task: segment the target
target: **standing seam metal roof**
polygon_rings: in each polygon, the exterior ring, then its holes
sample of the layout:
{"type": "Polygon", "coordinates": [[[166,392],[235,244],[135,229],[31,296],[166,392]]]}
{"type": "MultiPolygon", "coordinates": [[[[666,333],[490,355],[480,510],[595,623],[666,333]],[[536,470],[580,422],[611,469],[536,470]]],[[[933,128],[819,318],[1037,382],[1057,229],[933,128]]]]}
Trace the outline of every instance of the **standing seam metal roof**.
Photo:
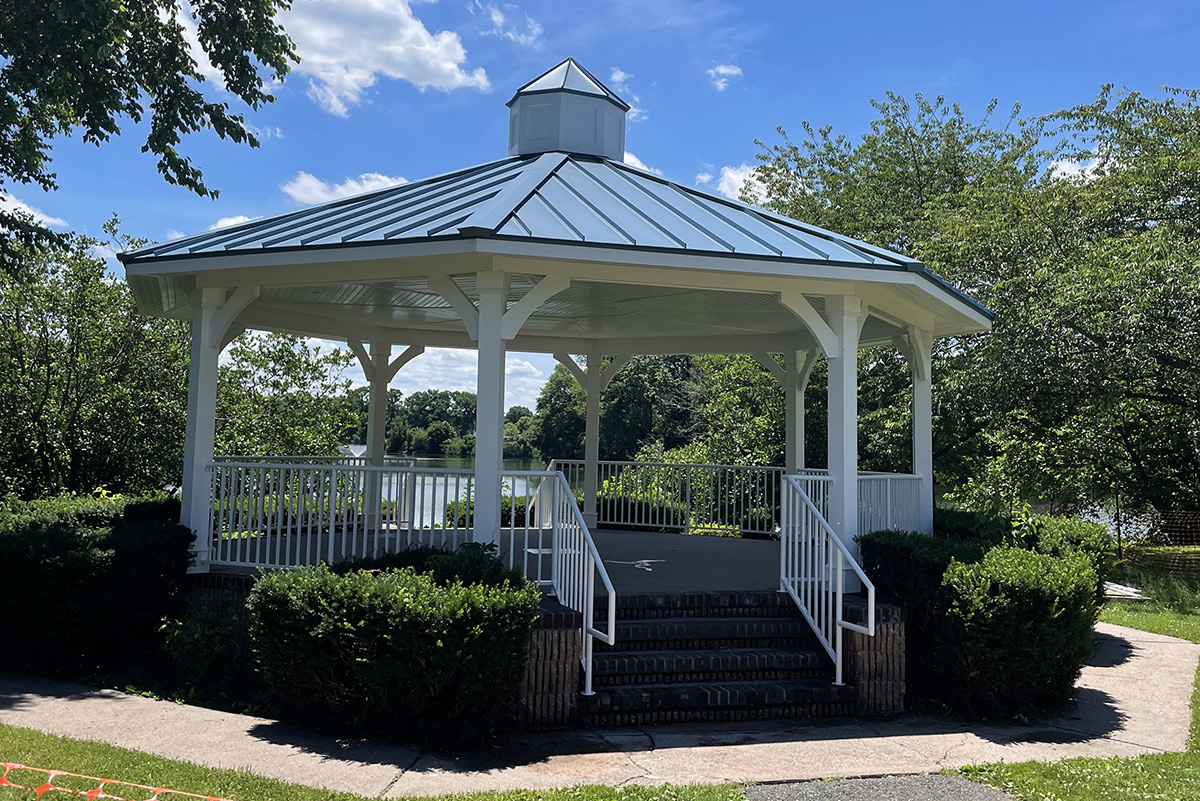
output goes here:
{"type": "Polygon", "coordinates": [[[585,155],[546,153],[532,156],[512,157],[421,181],[404,184],[294,212],[147,247],[120,255],[127,265],[190,256],[318,247],[392,243],[447,238],[493,237],[792,260],[889,269],[924,270],[920,262],[820,228],[678,184],[618,162],[585,155]]]}

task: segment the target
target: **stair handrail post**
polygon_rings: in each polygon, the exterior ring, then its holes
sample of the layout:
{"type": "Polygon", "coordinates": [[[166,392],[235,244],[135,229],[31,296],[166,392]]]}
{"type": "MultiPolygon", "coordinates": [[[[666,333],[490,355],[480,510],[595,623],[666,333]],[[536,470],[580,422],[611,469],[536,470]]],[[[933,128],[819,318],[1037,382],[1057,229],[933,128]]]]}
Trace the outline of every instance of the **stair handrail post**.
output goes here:
{"type": "Polygon", "coordinates": [[[836,613],[834,630],[835,642],[835,686],[843,686],[843,626],[839,623],[843,620],[844,574],[844,556],[841,550],[836,550],[837,559],[835,609],[836,613]]]}

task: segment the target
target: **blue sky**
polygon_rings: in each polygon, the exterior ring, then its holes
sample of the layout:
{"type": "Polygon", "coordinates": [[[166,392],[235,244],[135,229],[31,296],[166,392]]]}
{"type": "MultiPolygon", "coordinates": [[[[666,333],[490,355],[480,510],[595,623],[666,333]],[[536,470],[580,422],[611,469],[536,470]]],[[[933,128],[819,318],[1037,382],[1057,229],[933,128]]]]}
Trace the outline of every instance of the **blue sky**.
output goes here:
{"type": "MultiPolygon", "coordinates": [[[[723,0],[525,0],[515,3],[474,0],[298,0],[282,19],[304,60],[276,90],[277,103],[246,116],[263,141],[256,151],[201,133],[183,145],[221,197],[200,199],[162,181],[152,160],[139,152],[145,132],[132,125],[99,150],[72,138],[56,142],[53,163],[61,188],[51,195],[18,185],[8,200],[27,204],[56,226],[99,236],[101,223],[116,211],[127,233],[156,240],[203,231],[222,221],[270,215],[384,184],[426,177],[506,155],[507,101],[518,86],[571,55],[633,105],[626,137],[630,158],[674,180],[735,194],[759,150],[754,141],[777,142],[776,126],[798,131],[801,119],[858,137],[874,116],[869,101],[886,93],[944,95],[977,117],[994,97],[1004,109],[1020,102],[1024,114],[1040,114],[1090,100],[1107,81],[1155,95],[1163,85],[1200,87],[1200,5],[1189,0],[1042,2],[727,2],[723,0]]],[[[430,387],[474,390],[474,352],[433,351],[409,363],[393,384],[406,391],[430,387]]],[[[531,406],[554,362],[547,356],[513,354],[510,358],[508,402],[531,406]]],[[[210,83],[213,98],[229,97],[210,83]]]]}

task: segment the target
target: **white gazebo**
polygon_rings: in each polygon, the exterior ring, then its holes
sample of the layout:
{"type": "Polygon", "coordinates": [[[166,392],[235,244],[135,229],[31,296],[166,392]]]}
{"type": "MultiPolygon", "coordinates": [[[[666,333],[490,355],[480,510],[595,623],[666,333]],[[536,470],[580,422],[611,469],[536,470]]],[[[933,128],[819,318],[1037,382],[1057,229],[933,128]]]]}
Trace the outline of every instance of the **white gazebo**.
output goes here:
{"type": "MultiPolygon", "coordinates": [[[[222,348],[247,328],[343,340],[357,353],[371,386],[367,464],[338,466],[344,473],[323,478],[331,488],[353,467],[358,491],[392,482],[407,468],[385,466],[383,422],[388,381],[427,346],[478,350],[478,410],[474,470],[445,485],[435,503],[469,494],[475,506],[463,536],[492,542],[517,528],[515,518],[501,525],[504,370],[507,351],[550,353],[569,367],[587,393],[583,516],[560,498],[553,513],[524,521],[526,533],[575,526],[576,548],[557,535],[523,551],[545,553],[555,566],[545,580],[561,591],[571,553],[586,552],[587,528],[596,526],[599,400],[610,377],[633,354],[752,354],[777,375],[787,394],[787,439],[780,529],[784,547],[782,584],[804,606],[803,570],[814,576],[813,558],[851,568],[862,509],[857,452],[857,353],[863,347],[895,344],[909,359],[913,377],[912,492],[880,495],[889,521],[929,533],[933,508],[930,355],[935,338],[986,331],[989,312],[915,260],[732,200],[699,191],[623,164],[626,103],[570,58],[518,90],[510,102],[509,156],[480,166],[121,254],[138,306],[145,314],[193,320],[184,481],[184,522],[197,532],[197,570],[224,563],[288,565],[335,554],[333,545],[274,545],[274,557],[246,560],[229,554],[271,547],[272,518],[283,519],[277,504],[219,501],[295,481],[305,464],[275,464],[268,482],[266,461],[247,461],[236,475],[213,458],[217,363],[222,348]],[[803,394],[810,368],[820,354],[829,364],[828,472],[805,471],[803,394]],[[585,369],[570,354],[587,356],[585,369]]],[[[308,509],[318,531],[353,551],[357,531],[445,532],[459,521],[423,522],[411,514],[419,495],[394,491],[397,512],[361,504],[336,520],[332,500],[308,509]]],[[[288,513],[288,537],[304,525],[295,511],[288,513]]],[[[590,596],[590,580],[579,579],[579,594],[590,596]]],[[[523,476],[548,486],[553,475],[523,476]]]]}

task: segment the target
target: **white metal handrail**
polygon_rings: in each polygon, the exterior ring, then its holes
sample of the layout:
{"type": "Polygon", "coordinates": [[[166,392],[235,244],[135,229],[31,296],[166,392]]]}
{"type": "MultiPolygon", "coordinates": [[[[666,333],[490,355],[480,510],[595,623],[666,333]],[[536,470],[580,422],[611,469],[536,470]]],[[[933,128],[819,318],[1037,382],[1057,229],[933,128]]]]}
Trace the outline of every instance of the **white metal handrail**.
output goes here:
{"type": "Polygon", "coordinates": [[[553,527],[555,542],[552,587],[559,602],[582,615],[581,635],[582,641],[581,663],[584,670],[584,695],[593,695],[593,655],[595,639],[610,644],[615,644],[616,592],[591,534],[581,514],[570,487],[562,473],[557,473],[557,483],[553,508],[553,527]],[[598,575],[606,595],[606,625],[603,631],[595,627],[595,580],[598,575]]]}
{"type": "Polygon", "coordinates": [[[848,629],[871,636],[875,635],[875,588],[853,555],[828,523],[825,510],[820,509],[805,490],[805,486],[824,485],[830,479],[820,476],[785,476],[782,483],[782,509],[780,577],[781,589],[789,593],[835,664],[835,684],[843,684],[843,630],[848,629]],[[856,574],[867,593],[867,623],[864,627],[844,619],[845,572],[848,568],[856,574]]]}

